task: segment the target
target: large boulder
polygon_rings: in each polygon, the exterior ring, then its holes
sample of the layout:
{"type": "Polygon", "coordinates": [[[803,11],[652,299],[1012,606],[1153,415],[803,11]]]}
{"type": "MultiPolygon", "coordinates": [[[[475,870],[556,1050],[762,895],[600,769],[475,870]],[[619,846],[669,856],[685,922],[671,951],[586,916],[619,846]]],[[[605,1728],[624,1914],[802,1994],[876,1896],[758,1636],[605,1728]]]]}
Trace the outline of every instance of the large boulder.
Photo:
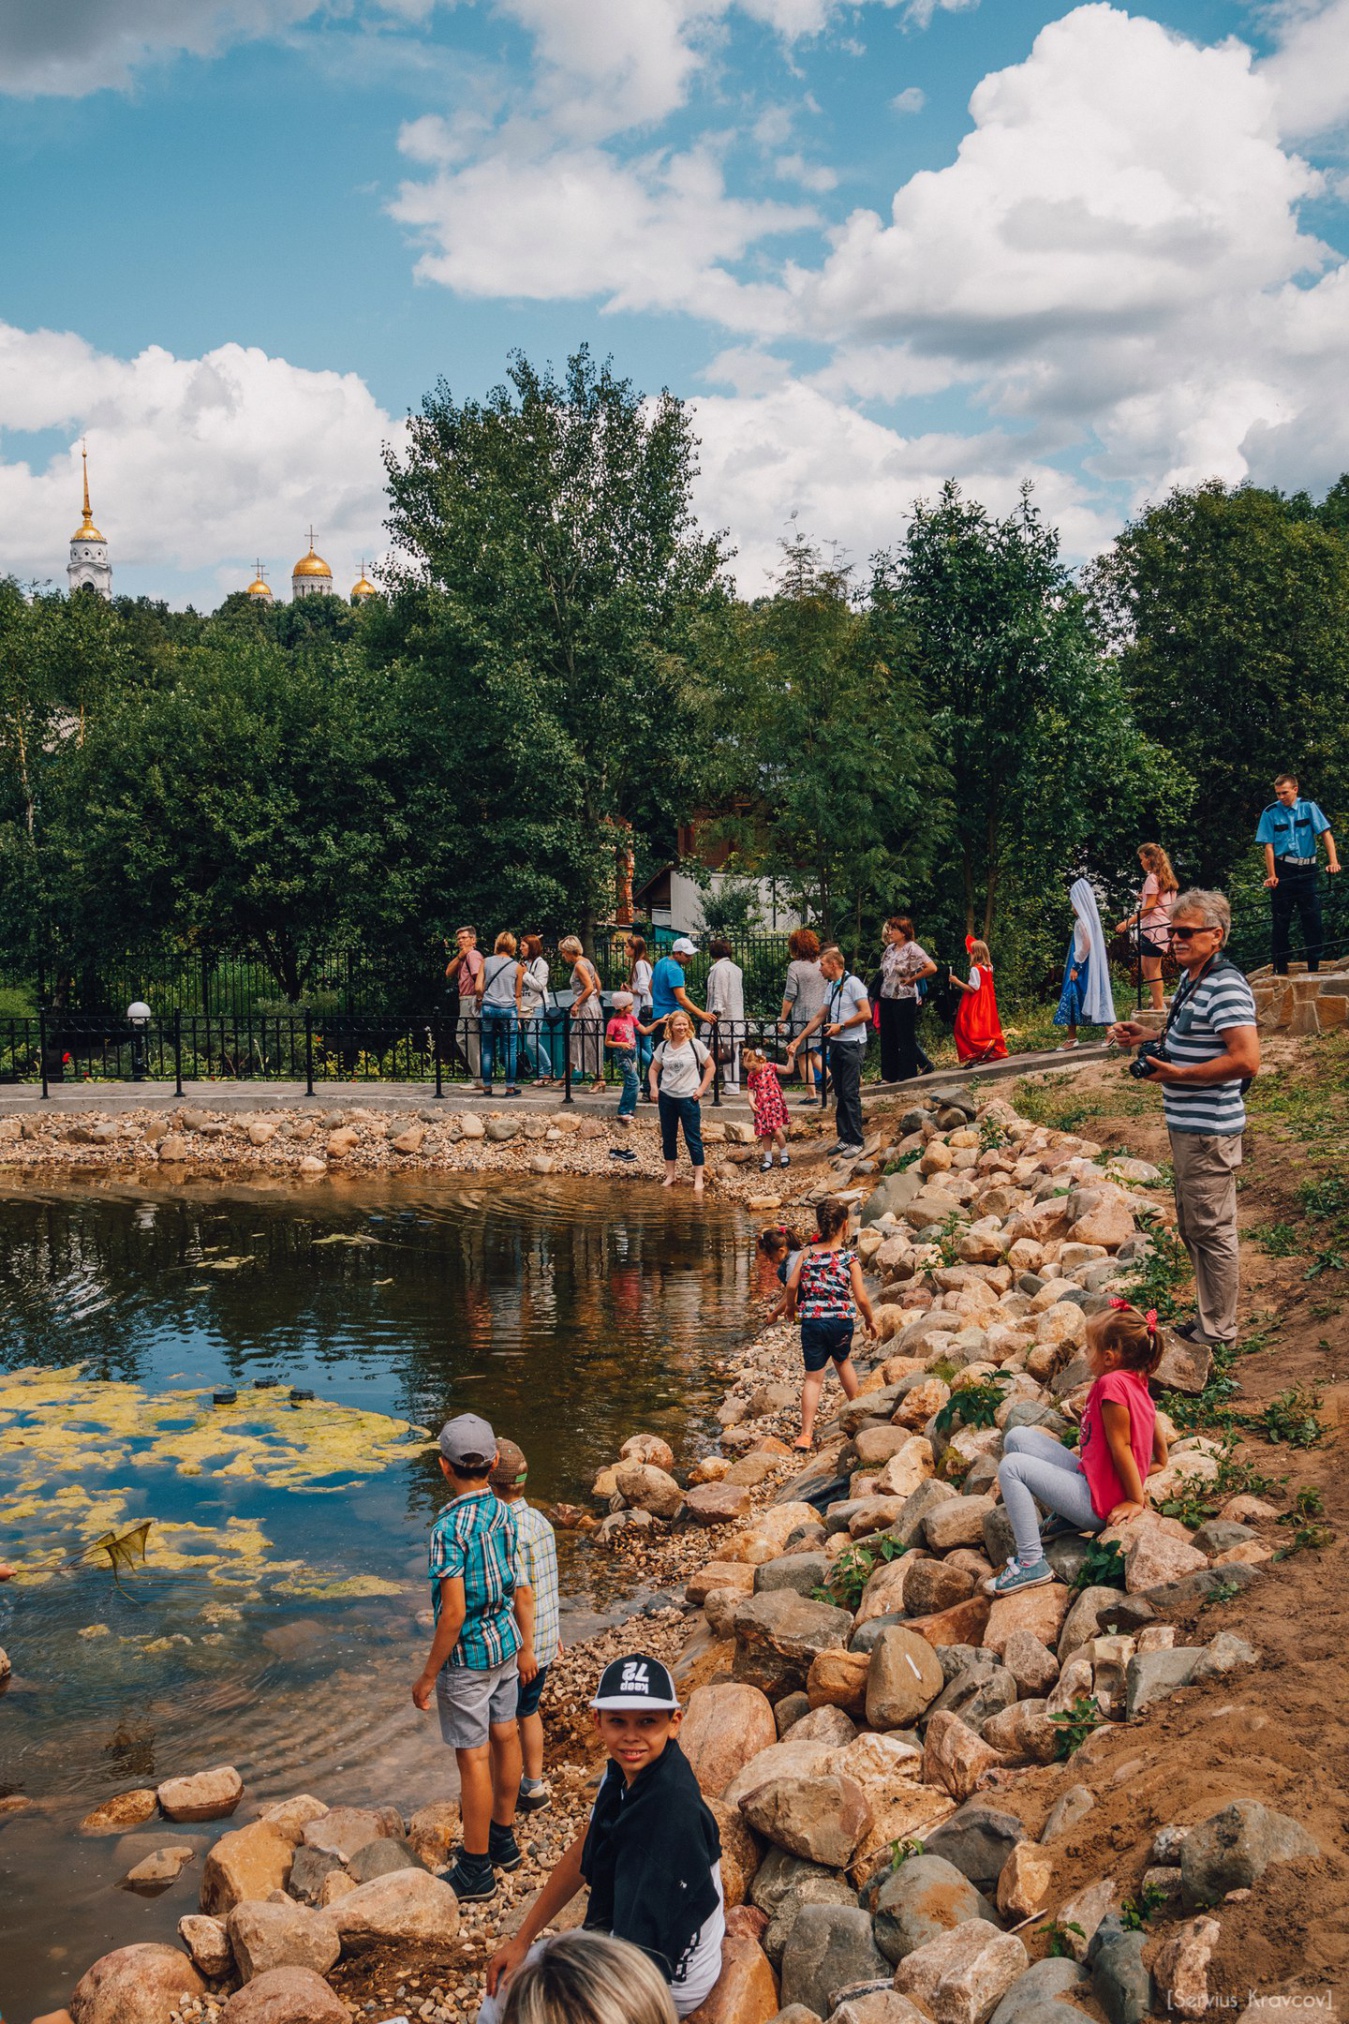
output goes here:
{"type": "Polygon", "coordinates": [[[730,1780],[723,1795],[726,1805],[736,1806],[758,1787],[783,1778],[805,1779],[826,1776],[835,1769],[838,1753],[837,1747],[829,1743],[810,1739],[779,1741],[760,1751],[730,1780]]]}
{"type": "Polygon", "coordinates": [[[453,1800],[432,1801],[413,1814],[409,1823],[408,1838],[413,1851],[426,1868],[433,1872],[447,1865],[454,1845],[461,1837],[461,1816],[458,1802],[453,1800]]]}
{"type": "Polygon", "coordinates": [[[888,1879],[875,1897],[873,1910],[875,1939],[888,1960],[895,1964],[939,1934],[973,1918],[996,1923],[994,1907],[954,1866],[939,1856],[925,1854],[908,1858],[888,1879]]]}
{"type": "Polygon", "coordinates": [[[80,1822],[78,1832],[87,1836],[121,1834],[150,1820],[157,1811],[157,1794],[155,1788],[137,1788],[115,1795],[95,1808],[80,1822]]]}
{"type": "Polygon", "coordinates": [[[195,1774],[166,1780],[156,1789],[159,1807],[166,1818],[176,1822],[206,1821],[229,1816],[235,1811],[243,1795],[244,1782],[235,1766],[223,1765],[195,1774]]]}
{"type": "Polygon", "coordinates": [[[1047,1699],[1033,1697],[1019,1701],[984,1719],[979,1732],[986,1743],[1001,1753],[1009,1764],[1052,1763],[1057,1755],[1063,1731],[1050,1718],[1047,1699]]]}
{"type": "Polygon", "coordinates": [[[1229,1890],[1252,1888],[1271,1863],[1314,1857],[1320,1853],[1319,1845],[1299,1822],[1252,1799],[1237,1800],[1189,1831],[1181,1848],[1182,1891],[1189,1905],[1217,1903],[1229,1890]]]}
{"type": "Polygon", "coordinates": [[[721,1797],[733,1777],[760,1751],[776,1743],[777,1734],[772,1705],[758,1688],[745,1684],[727,1683],[698,1687],[689,1698],[679,1740],[705,1796],[721,1797]]]}
{"type": "Polygon", "coordinates": [[[302,1837],[306,1845],[333,1853],[345,1863],[370,1841],[385,1835],[400,1835],[404,1832],[401,1818],[392,1815],[392,1809],[378,1811],[362,1808],[336,1807],[304,1825],[302,1837]]]}
{"type": "Polygon", "coordinates": [[[245,1982],[269,1969],[288,1966],[305,1967],[323,1975],[337,1962],[341,1950],[337,1928],[327,1912],[311,1910],[295,1902],[246,1901],[234,1907],[226,1921],[231,1947],[241,1977],[245,1982]]]}
{"type": "Polygon", "coordinates": [[[845,1775],[829,1774],[811,1778],[781,1777],[755,1788],[739,1802],[747,1823],[758,1834],[808,1861],[839,1869],[846,1867],[871,1827],[873,1812],[859,1783],[845,1775]]]}
{"type": "Polygon", "coordinates": [[[761,1865],[761,1849],[737,1807],[728,1806],[722,1799],[710,1798],[705,1800],[717,1824],[721,1845],[721,1874],[725,1903],[728,1910],[746,1902],[754,1879],[761,1865]]]}
{"type": "MultiPolygon", "coordinates": [[[[1089,1986],[1089,1975],[1075,1960],[1050,1957],[1034,1963],[1015,1979],[993,2013],[990,2024],[1015,2024],[1022,2013],[1052,2004],[1056,1998],[1074,1992],[1085,1993],[1089,1986]]],[[[1069,2005],[1063,2005],[1069,2024],[1074,2013],[1069,2005]]],[[[1053,2018],[1049,2024],[1059,2024],[1059,2020],[1053,2018]]]]}
{"type": "MultiPolygon", "coordinates": [[[[929,2024],[925,2014],[905,1996],[892,1989],[879,1990],[871,1989],[846,1998],[831,2015],[828,2024],[929,2024]]],[[[802,2012],[803,2019],[811,2014],[802,2012]]]]}
{"type": "Polygon", "coordinates": [[[206,1977],[217,1980],[231,1972],[233,1965],[233,1954],[226,1925],[219,1920],[200,1914],[188,1914],[178,1920],[178,1933],[196,1968],[206,1977]]]}
{"type": "Polygon", "coordinates": [[[405,1869],[380,1877],[340,1897],[329,1909],[345,1952],[358,1953],[388,1942],[407,1942],[448,1946],[457,1936],[460,1920],[458,1900],[450,1886],[420,1869],[405,1869]]]}
{"type": "Polygon", "coordinates": [[[927,1544],[934,1552],[944,1553],[959,1547],[982,1546],[985,1517],[994,1509],[996,1500],[990,1496],[958,1496],[938,1503],[927,1513],[924,1523],[924,1533],[927,1544]]]}
{"type": "Polygon", "coordinates": [[[316,1972],[302,1967],[281,1967],[263,1973],[232,1996],[221,2014],[221,2024],[350,2024],[347,2006],[316,1972]]]}
{"type": "MultiPolygon", "coordinates": [[[[1013,1632],[1028,1632],[1052,1651],[1056,1645],[1073,1603],[1073,1595],[1067,1587],[1056,1583],[1044,1587],[1017,1592],[994,1600],[982,1638],[982,1643],[1001,1657],[1013,1632]]],[[[1090,1595],[1110,1593],[1118,1599],[1119,1591],[1089,1591],[1090,1595]]]]}
{"type": "Polygon", "coordinates": [[[870,1654],[866,1700],[867,1721],[873,1729],[910,1728],[942,1691],[945,1683],[941,1664],[932,1646],[913,1631],[897,1626],[883,1632],[870,1654]]]}
{"type": "Polygon", "coordinates": [[[1019,1817],[977,1799],[963,1805],[925,1839],[925,1854],[940,1855],[988,1897],[993,1897],[1006,1861],[1025,1832],[1019,1817]]]}
{"type": "Polygon", "coordinates": [[[778,2012],[778,1983],[771,1965],[761,1946],[751,1936],[727,1934],[722,1944],[722,1968],[717,1983],[705,2001],[689,2017],[688,2024],[770,2024],[778,2012]]]}
{"type": "Polygon", "coordinates": [[[959,1924],[911,1952],[898,1965],[893,1982],[897,1990],[910,1996],[939,2024],[984,2024],[1014,1981],[1029,1965],[1029,1957],[1020,1939],[981,1919],[959,1924]]]}
{"type": "Polygon", "coordinates": [[[223,1835],[208,1851],[204,1864],[199,1906],[204,1913],[222,1916],[244,1900],[266,1898],[272,1890],[285,1890],[289,1880],[296,1848],[292,1837],[275,1823],[263,1819],[223,1835]]]}
{"type": "Polygon", "coordinates": [[[985,1658],[979,1658],[959,1671],[947,1684],[932,1706],[932,1713],[949,1712],[957,1715],[978,1734],[983,1734],[988,1720],[1017,1702],[1017,1683],[1008,1669],[985,1658]]]}
{"type": "Polygon", "coordinates": [[[868,1652],[830,1650],[819,1653],[812,1662],[807,1678],[806,1691],[811,1708],[837,1707],[858,1721],[864,1717],[870,1664],[868,1652]]]}
{"type": "Polygon", "coordinates": [[[997,1908],[1004,1919],[1013,1925],[1038,1911],[1047,1894],[1053,1875],[1053,1859],[1041,1845],[1024,1839],[1014,1847],[1007,1859],[998,1881],[997,1908]]]}
{"type": "Polygon", "coordinates": [[[204,1996],[206,1984],[187,1956],[176,1948],[150,1942],[121,1947],[99,1958],[82,1977],[71,1996],[69,2010],[75,2024],[167,2024],[186,1998],[204,1996]]]}
{"type": "Polygon", "coordinates": [[[812,1660],[820,1650],[845,1649],[853,1624],[849,1611],[802,1597],[789,1590],[776,1590],[750,1596],[736,1610],[733,1623],[737,1646],[733,1669],[736,1680],[757,1686],[774,1698],[804,1685],[812,1660]]]}
{"type": "Polygon", "coordinates": [[[941,1713],[930,1716],[924,1738],[923,1776],[924,1782],[942,1787],[958,1802],[968,1799],[974,1792],[985,1773],[1004,1764],[1006,1759],[955,1714],[941,1713]]]}
{"type": "MultiPolygon", "coordinates": [[[[658,1518],[671,1519],[677,1516],[684,1502],[684,1494],[679,1485],[666,1471],[651,1464],[638,1461],[629,1461],[621,1464],[615,1470],[616,1488],[627,1504],[633,1508],[647,1511],[658,1518]]],[[[716,1489],[721,1486],[709,1485],[704,1490],[716,1489]]],[[[732,1516],[744,1514],[736,1511],[732,1516]]]]}
{"type": "Polygon", "coordinates": [[[890,1535],[905,1546],[915,1546],[924,1535],[926,1516],[937,1504],[956,1498],[960,1493],[950,1484],[929,1476],[907,1496],[899,1516],[889,1527],[890,1535]]]}
{"type": "Polygon", "coordinates": [[[889,1964],[874,1943],[870,1916],[862,1909],[809,1903],[800,1910],[783,1955],[781,1989],[783,2006],[798,2002],[823,2019],[833,2011],[835,1993],[858,1983],[883,1979],[889,1974],[889,1964]]]}
{"type": "Polygon", "coordinates": [[[913,1615],[925,1615],[937,1613],[966,1600],[975,1593],[976,1581],[972,1573],[948,1560],[934,1559],[914,1559],[909,1566],[903,1589],[904,1605],[913,1615]]]}

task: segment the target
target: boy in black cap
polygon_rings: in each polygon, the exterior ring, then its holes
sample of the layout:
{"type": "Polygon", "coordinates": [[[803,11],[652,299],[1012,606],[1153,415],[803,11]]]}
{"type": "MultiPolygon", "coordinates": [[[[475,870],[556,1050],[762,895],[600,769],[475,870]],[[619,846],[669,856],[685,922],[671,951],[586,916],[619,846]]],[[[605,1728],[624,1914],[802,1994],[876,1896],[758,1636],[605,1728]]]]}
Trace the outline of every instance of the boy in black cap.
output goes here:
{"type": "Polygon", "coordinates": [[[436,1628],[428,1660],[411,1693],[415,1705],[424,1711],[436,1695],[443,1740],[455,1749],[460,1778],[464,1845],[446,1879],[462,1901],[488,1900],[497,1892],[495,1869],[516,1870],[523,1861],[513,1830],[522,1766],[517,1718],[519,1631],[513,1614],[518,1546],[514,1519],[488,1486],[499,1448],[491,1426],[477,1415],[463,1414],[446,1422],[439,1437],[441,1471],[454,1492],[432,1527],[429,1560],[436,1628]]]}
{"type": "Polygon", "coordinates": [[[660,1660],[638,1653],[614,1661],[605,1669],[593,1701],[596,1729],[610,1756],[586,1832],[565,1853],[538,1894],[517,1934],[488,1962],[486,1999],[479,2012],[479,2024],[498,2024],[507,1983],[529,1953],[532,1943],[585,1883],[591,1890],[585,1925],[631,1942],[647,1954],[669,1982],[677,2016],[686,2017],[706,2000],[719,1977],[725,1924],[718,1829],[677,1741],[682,1714],[671,1676],[660,1660]]]}

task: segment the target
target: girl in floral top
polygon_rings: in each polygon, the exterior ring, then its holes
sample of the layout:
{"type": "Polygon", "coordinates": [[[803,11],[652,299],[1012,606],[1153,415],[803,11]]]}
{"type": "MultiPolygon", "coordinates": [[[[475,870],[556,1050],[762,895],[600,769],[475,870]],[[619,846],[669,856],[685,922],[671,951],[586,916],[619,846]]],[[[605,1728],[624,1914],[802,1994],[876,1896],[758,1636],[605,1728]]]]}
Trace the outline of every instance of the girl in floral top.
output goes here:
{"type": "Polygon", "coordinates": [[[814,1444],[813,1429],[828,1363],[832,1360],[847,1398],[856,1397],[859,1383],[850,1358],[856,1317],[860,1311],[869,1333],[874,1331],[874,1319],[857,1256],[846,1247],[849,1212],[847,1204],[828,1197],[817,1207],[818,1241],[802,1251],[787,1281],[789,1293],[794,1296],[800,1321],[805,1375],[802,1394],[802,1428],[794,1447],[808,1451],[814,1444]]]}

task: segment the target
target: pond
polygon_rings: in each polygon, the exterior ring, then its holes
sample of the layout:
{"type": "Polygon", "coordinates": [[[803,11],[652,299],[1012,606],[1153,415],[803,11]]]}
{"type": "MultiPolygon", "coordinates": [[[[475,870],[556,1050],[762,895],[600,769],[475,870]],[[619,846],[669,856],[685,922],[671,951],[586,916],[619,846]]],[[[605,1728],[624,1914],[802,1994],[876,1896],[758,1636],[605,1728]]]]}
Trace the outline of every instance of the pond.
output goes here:
{"type": "MultiPolygon", "coordinates": [[[[585,1501],[595,1471],[637,1427],[659,1431],[687,1456],[705,1440],[719,1393],[710,1371],[743,1334],[756,1281],[750,1233],[739,1211],[632,1181],[454,1179],[443,1182],[193,1186],[171,1192],[112,1185],[0,1192],[0,1551],[30,1578],[0,1587],[0,1637],[15,1673],[0,1703],[0,1795],[23,1793],[34,1805],[0,1822],[0,2009],[12,2022],[62,2004],[75,1978],[107,1946],[172,1936],[200,1883],[199,1861],[157,1900],[118,1891],[118,1878],[166,1834],[147,1827],[132,1841],[76,1836],[76,1822],[109,1793],[217,1762],[236,1762],[255,1801],[298,1790],[413,1807],[446,1792],[450,1759],[408,1695],[426,1640],[425,1536],[445,1493],[428,1436],[452,1410],[479,1410],[527,1451],[536,1500],[585,1501]],[[121,1539],[148,1519],[147,1560],[119,1571],[87,1542],[105,1531],[121,1539]]],[[[561,1534],[565,1634],[579,1635],[625,1604],[606,1591],[604,1558],[574,1535],[561,1534]]]]}

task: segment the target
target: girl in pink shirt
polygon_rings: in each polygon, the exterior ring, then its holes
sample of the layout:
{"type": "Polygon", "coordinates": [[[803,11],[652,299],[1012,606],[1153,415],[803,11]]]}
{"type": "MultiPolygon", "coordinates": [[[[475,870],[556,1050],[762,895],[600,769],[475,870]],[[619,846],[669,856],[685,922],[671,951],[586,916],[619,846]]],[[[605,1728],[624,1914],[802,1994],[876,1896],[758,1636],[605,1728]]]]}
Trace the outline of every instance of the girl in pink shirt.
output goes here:
{"type": "Polygon", "coordinates": [[[1155,1311],[1144,1314],[1123,1300],[1112,1300],[1110,1309],[1093,1316],[1087,1324],[1087,1354],[1094,1380],[1081,1417],[1079,1450],[1076,1454],[1039,1427],[1009,1429],[997,1475],[1018,1550],[1002,1571],[984,1583],[985,1591],[996,1596],[1050,1583],[1056,1577],[1044,1554],[1036,1511],[1036,1500],[1078,1531],[1098,1531],[1137,1516],[1146,1508],[1146,1476],[1167,1463],[1167,1451],[1147,1382],[1162,1355],[1155,1311]]]}

